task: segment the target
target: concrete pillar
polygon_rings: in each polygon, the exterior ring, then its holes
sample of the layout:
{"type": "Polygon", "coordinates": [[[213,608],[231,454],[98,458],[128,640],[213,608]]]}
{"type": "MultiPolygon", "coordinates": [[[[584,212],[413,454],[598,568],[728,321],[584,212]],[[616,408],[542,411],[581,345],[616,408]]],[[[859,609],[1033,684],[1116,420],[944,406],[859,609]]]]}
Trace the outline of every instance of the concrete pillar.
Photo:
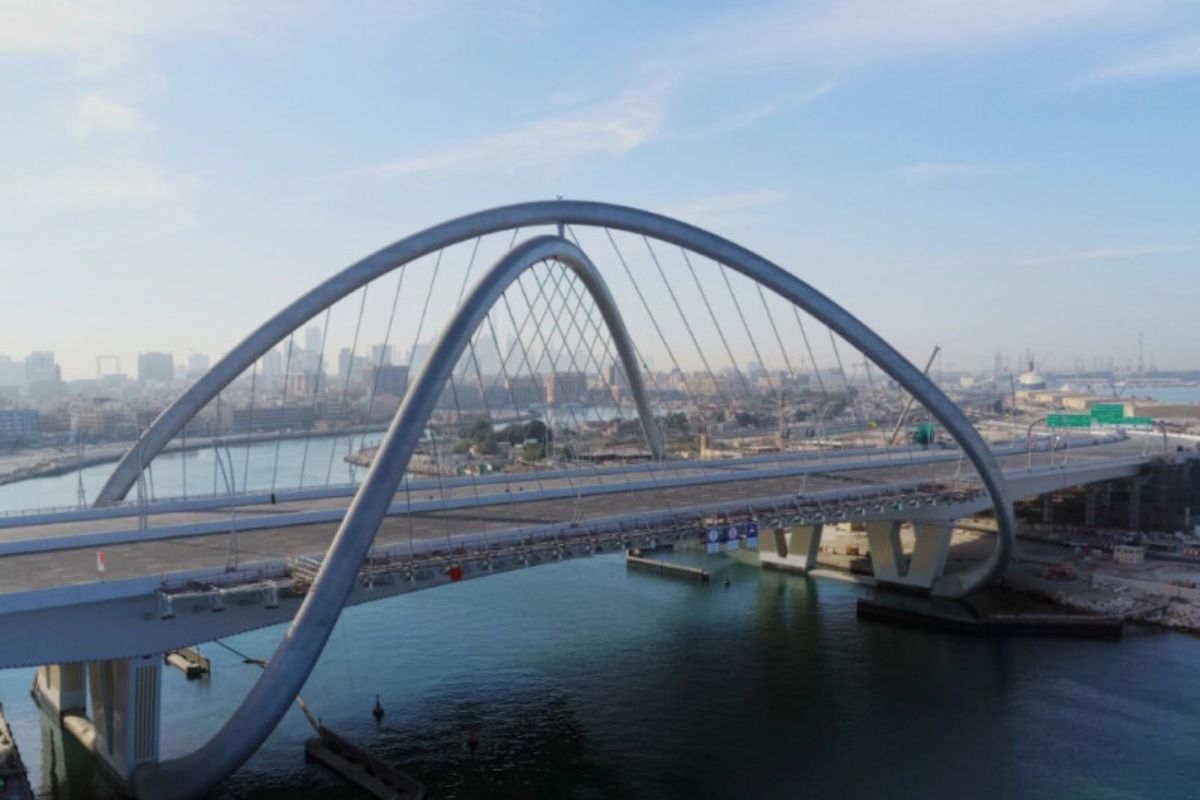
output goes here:
{"type": "Polygon", "coordinates": [[[914,523],[915,545],[906,576],[906,583],[928,589],[943,575],[949,551],[954,526],[952,522],[914,523]]]}
{"type": "Polygon", "coordinates": [[[96,756],[121,784],[127,785],[134,770],[142,764],[159,760],[162,658],[157,655],[93,662],[89,664],[96,756]]]}
{"type": "Polygon", "coordinates": [[[907,572],[899,533],[900,529],[900,521],[885,521],[866,522],[869,550],[874,574],[877,580],[898,582],[907,572]]]}
{"type": "Polygon", "coordinates": [[[1053,493],[1047,493],[1042,495],[1042,522],[1045,524],[1051,524],[1053,521],[1054,499],[1053,493]]]}
{"type": "Polygon", "coordinates": [[[1129,530],[1134,531],[1141,530],[1141,494],[1143,479],[1139,477],[1131,478],[1130,487],[1129,512],[1129,530]]]}
{"type": "Polygon", "coordinates": [[[789,529],[787,540],[787,551],[789,560],[794,563],[799,570],[806,571],[816,566],[820,542],[823,530],[823,524],[796,526],[789,529]]]}
{"type": "Polygon", "coordinates": [[[56,720],[60,720],[65,712],[74,711],[82,713],[86,710],[87,694],[87,678],[86,663],[78,663],[45,665],[37,668],[32,692],[35,700],[42,709],[56,720]]]}
{"type": "Polygon", "coordinates": [[[1098,489],[1094,486],[1088,486],[1085,491],[1085,498],[1084,521],[1086,526],[1093,527],[1096,525],[1096,521],[1098,501],[1098,489]]]}
{"type": "Polygon", "coordinates": [[[777,527],[768,532],[766,536],[760,536],[759,549],[760,564],[765,567],[771,567],[804,573],[816,565],[823,526],[819,524],[787,528],[777,527]]]}

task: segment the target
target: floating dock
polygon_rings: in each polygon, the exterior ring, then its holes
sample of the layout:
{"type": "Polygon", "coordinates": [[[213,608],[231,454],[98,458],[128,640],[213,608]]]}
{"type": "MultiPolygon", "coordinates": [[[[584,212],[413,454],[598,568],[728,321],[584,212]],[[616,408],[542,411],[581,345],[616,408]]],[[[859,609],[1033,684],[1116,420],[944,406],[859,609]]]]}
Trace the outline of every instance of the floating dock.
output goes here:
{"type": "Polygon", "coordinates": [[[210,673],[210,660],[201,654],[198,649],[191,647],[186,647],[176,650],[168,651],[164,656],[164,662],[181,670],[189,680],[201,677],[210,673]]]}
{"type": "Polygon", "coordinates": [[[318,736],[306,741],[305,750],[306,758],[318,761],[351,783],[373,796],[385,800],[424,800],[427,794],[424,786],[413,778],[384,764],[369,753],[352,744],[323,726],[318,726],[318,736]]]}
{"type": "Polygon", "coordinates": [[[1119,617],[1038,613],[1030,614],[998,614],[976,617],[916,608],[908,605],[889,604],[860,598],[857,603],[857,616],[861,619],[877,620],[971,635],[990,636],[1035,636],[1098,639],[1120,639],[1124,622],[1119,617]]]}
{"type": "Polygon", "coordinates": [[[679,564],[649,559],[641,556],[639,550],[627,553],[626,561],[627,567],[634,568],[667,575],[705,582],[709,580],[709,573],[700,568],[679,564]]]}
{"type": "Polygon", "coordinates": [[[34,795],[28,781],[28,775],[10,728],[4,715],[2,706],[0,706],[0,800],[34,800],[34,795]]]}

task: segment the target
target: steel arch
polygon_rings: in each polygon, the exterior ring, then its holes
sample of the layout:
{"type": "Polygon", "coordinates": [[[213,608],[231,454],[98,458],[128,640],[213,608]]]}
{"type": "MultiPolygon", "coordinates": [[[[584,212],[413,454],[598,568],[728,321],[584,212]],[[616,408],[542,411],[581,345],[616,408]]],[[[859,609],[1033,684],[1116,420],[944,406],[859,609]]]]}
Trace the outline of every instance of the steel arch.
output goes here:
{"type": "MultiPolygon", "coordinates": [[[[990,450],[960,410],[911,363],[855,317],[802,280],[748,250],[709,232],[656,214],[616,205],[570,201],[554,201],[502,207],[459,218],[406,238],[354,265],[307,293],[255,331],[162,414],[115,469],[98,502],[110,502],[122,497],[137,477],[136,464],[148,462],[192,415],[234,378],[300,324],[369,281],[420,256],[455,243],[500,230],[556,223],[607,227],[650,236],[686,248],[733,268],[802,308],[861,351],[925,405],[962,448],[980,474],[997,514],[998,543],[985,561],[968,570],[943,577],[933,586],[936,594],[959,596],[979,588],[1002,571],[1012,551],[1015,524],[1003,475],[990,450]]],[[[192,796],[215,784],[243,763],[272,730],[308,676],[353,585],[354,578],[405,469],[421,430],[476,325],[512,280],[531,265],[548,258],[563,261],[591,289],[604,286],[601,276],[580,248],[559,237],[539,237],[519,245],[501,258],[475,287],[449,323],[394,418],[376,460],[341,524],[317,579],[270,664],[234,715],[206,745],[182,759],[142,767],[134,777],[139,796],[192,796]]]]}
{"type": "Polygon", "coordinates": [[[504,230],[551,224],[605,227],[648,236],[686,248],[738,271],[804,309],[870,358],[907,391],[921,401],[961,447],[979,473],[995,509],[998,522],[997,544],[989,557],[975,568],[943,577],[933,589],[939,595],[960,596],[972,592],[1003,572],[1015,543],[1015,522],[1003,475],[991,452],[965,416],[921,371],[857,318],[807,283],[759,255],[720,236],[675,219],[631,207],[588,201],[555,200],[524,203],[490,209],[456,218],[402,239],[351,265],[296,300],[249,335],[161,413],[118,464],[97,497],[96,506],[120,501],[136,481],[140,465],[149,463],[187,421],[241,373],[295,329],[332,304],[371,281],[422,256],[462,241],[504,230]]]}
{"type": "Polygon", "coordinates": [[[637,398],[643,428],[652,447],[658,450],[658,441],[630,337],[599,271],[577,246],[558,236],[540,236],[521,243],[504,255],[484,276],[448,322],[393,419],[363,483],[343,519],[317,575],[280,646],[241,705],[212,739],[192,754],[170,761],[142,766],[134,776],[134,787],[139,797],[197,797],[238,768],[260,746],[286,712],[312,670],[354,586],[355,579],[443,389],[477,328],[509,285],[537,263],[554,259],[572,270],[595,300],[625,365],[631,390],[637,398]]]}

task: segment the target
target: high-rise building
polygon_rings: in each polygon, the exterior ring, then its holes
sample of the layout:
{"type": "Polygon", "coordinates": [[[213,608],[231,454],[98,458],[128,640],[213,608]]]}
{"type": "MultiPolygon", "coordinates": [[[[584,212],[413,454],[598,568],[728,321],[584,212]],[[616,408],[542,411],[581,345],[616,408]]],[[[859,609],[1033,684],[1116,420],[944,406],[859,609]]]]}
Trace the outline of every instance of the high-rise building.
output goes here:
{"type": "Polygon", "coordinates": [[[431,349],[431,345],[426,343],[418,343],[413,347],[410,364],[408,365],[410,374],[417,375],[431,349]]]}
{"type": "Polygon", "coordinates": [[[273,349],[266,352],[262,358],[262,375],[267,378],[280,378],[283,374],[283,367],[284,361],[283,356],[277,349],[273,349]]]}
{"type": "Polygon", "coordinates": [[[201,376],[209,370],[211,364],[210,359],[207,355],[200,353],[190,353],[187,358],[187,375],[191,380],[201,376]]]}
{"type": "Polygon", "coordinates": [[[0,355],[0,388],[8,388],[15,389],[25,385],[25,369],[23,364],[14,360],[8,356],[0,355]]]}
{"type": "Polygon", "coordinates": [[[47,351],[34,351],[25,360],[25,383],[30,386],[35,384],[50,383],[58,383],[61,379],[60,369],[56,363],[54,353],[47,351]]]}
{"type": "Polygon", "coordinates": [[[144,383],[150,381],[165,383],[171,383],[174,379],[174,364],[172,354],[159,352],[146,352],[138,354],[138,381],[144,383]]]}
{"type": "Polygon", "coordinates": [[[304,329],[305,349],[314,354],[319,353],[322,349],[323,334],[320,328],[316,326],[309,326],[304,329]]]}
{"type": "Polygon", "coordinates": [[[371,347],[370,363],[373,365],[389,365],[393,363],[393,349],[391,345],[384,345],[378,344],[371,347]]]}

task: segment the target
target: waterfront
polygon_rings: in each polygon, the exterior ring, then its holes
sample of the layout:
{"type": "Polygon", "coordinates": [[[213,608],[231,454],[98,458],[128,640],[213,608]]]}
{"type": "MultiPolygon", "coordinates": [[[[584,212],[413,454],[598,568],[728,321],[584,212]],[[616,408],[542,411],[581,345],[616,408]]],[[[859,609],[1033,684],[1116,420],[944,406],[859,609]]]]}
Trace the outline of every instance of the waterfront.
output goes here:
{"type": "MultiPolygon", "coordinates": [[[[810,580],[733,563],[723,557],[687,552],[674,556],[712,571],[713,583],[699,584],[628,571],[618,556],[595,558],[503,574],[346,610],[303,694],[323,722],[432,786],[440,797],[853,797],[1195,798],[1200,748],[1200,685],[1193,679],[1200,639],[1132,627],[1120,643],[1041,640],[983,641],[857,621],[854,602],[870,590],[835,580],[810,580]],[[377,692],[387,712],[380,726],[369,715],[377,692]]],[[[163,755],[178,755],[198,745],[220,726],[258,674],[228,651],[206,644],[214,671],[210,680],[188,682],[175,669],[163,669],[163,755]]],[[[339,797],[343,784],[302,760],[302,743],[311,731],[294,709],[260,752],[220,790],[220,797],[339,797]]],[[[0,671],[0,695],[42,798],[113,796],[78,748],[69,744],[67,780],[46,774],[59,749],[42,743],[42,718],[27,695],[32,669],[0,671]]],[[[250,656],[269,657],[283,630],[277,627],[233,637],[227,643],[250,656]]]]}

